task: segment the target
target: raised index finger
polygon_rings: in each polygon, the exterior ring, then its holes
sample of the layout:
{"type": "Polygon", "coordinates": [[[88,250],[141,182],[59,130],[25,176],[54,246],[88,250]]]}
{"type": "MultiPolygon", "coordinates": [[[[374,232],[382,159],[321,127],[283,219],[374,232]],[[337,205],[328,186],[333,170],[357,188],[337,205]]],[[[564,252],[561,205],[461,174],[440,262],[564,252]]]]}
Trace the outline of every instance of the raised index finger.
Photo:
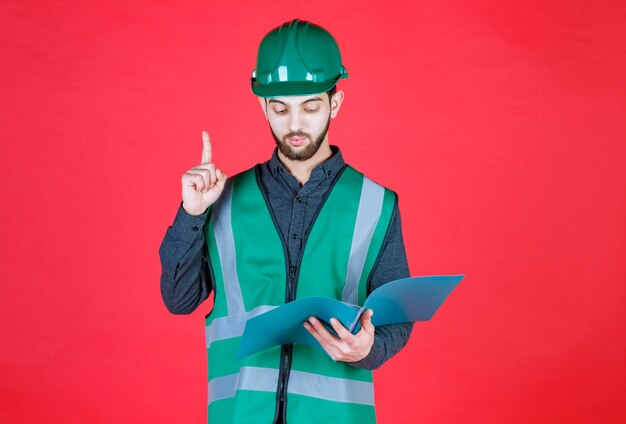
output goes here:
{"type": "Polygon", "coordinates": [[[202,155],[202,159],[201,163],[203,164],[210,163],[212,158],[212,149],[208,132],[206,131],[202,131],[203,146],[202,155]]]}

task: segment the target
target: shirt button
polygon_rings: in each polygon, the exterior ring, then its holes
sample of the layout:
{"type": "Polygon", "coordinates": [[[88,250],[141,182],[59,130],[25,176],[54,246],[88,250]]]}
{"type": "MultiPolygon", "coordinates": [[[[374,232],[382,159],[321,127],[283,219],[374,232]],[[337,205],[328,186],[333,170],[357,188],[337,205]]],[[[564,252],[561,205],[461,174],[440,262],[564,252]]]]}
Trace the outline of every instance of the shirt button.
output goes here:
{"type": "Polygon", "coordinates": [[[298,235],[296,234],[292,234],[291,238],[293,239],[297,239],[298,237],[298,235]]]}
{"type": "Polygon", "coordinates": [[[192,230],[195,232],[199,230],[200,229],[196,226],[195,226],[191,228],[193,229],[192,230]]]}
{"type": "Polygon", "coordinates": [[[329,176],[331,175],[331,171],[329,170],[327,173],[328,177],[329,176]]]}
{"type": "Polygon", "coordinates": [[[302,201],[302,199],[299,195],[297,198],[296,196],[296,201],[299,203],[303,202],[302,201]]]}

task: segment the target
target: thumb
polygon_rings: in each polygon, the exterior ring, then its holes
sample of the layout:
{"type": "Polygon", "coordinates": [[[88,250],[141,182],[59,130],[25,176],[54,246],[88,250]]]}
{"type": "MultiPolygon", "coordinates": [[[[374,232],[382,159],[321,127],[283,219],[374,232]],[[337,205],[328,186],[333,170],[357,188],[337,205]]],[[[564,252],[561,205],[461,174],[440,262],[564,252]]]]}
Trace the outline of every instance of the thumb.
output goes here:
{"type": "Polygon", "coordinates": [[[216,170],[217,182],[216,180],[215,185],[219,187],[220,189],[224,187],[227,177],[221,170],[217,169],[216,170]]]}
{"type": "Polygon", "coordinates": [[[221,191],[224,187],[226,184],[226,176],[223,172],[218,169],[215,170],[215,174],[217,177],[217,181],[215,181],[215,183],[214,187],[216,187],[221,191]]]}
{"type": "Polygon", "coordinates": [[[365,331],[370,332],[374,332],[374,327],[371,321],[371,319],[373,315],[373,310],[371,309],[367,309],[362,315],[360,319],[362,329],[365,331]]]}

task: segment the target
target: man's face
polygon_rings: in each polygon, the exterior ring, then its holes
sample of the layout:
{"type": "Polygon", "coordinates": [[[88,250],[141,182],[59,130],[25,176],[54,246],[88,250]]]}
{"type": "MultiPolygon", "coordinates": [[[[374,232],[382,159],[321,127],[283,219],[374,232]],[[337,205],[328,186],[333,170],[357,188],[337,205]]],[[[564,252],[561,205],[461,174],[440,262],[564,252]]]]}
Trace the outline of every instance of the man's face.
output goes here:
{"type": "Polygon", "coordinates": [[[290,96],[262,99],[262,103],[265,107],[265,111],[271,131],[280,152],[290,160],[305,161],[313,157],[320,147],[327,139],[327,134],[331,118],[337,113],[332,110],[327,93],[317,94],[318,95],[300,96],[290,96]]]}

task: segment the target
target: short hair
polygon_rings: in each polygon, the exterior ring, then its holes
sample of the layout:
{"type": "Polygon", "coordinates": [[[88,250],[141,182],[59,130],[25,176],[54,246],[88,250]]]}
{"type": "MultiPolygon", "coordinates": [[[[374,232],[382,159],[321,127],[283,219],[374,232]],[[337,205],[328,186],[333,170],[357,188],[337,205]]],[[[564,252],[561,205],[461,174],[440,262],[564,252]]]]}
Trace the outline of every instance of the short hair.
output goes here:
{"type": "Polygon", "coordinates": [[[326,92],[329,98],[329,102],[334,94],[335,94],[337,90],[337,86],[335,84],[333,87],[326,92]]]}

